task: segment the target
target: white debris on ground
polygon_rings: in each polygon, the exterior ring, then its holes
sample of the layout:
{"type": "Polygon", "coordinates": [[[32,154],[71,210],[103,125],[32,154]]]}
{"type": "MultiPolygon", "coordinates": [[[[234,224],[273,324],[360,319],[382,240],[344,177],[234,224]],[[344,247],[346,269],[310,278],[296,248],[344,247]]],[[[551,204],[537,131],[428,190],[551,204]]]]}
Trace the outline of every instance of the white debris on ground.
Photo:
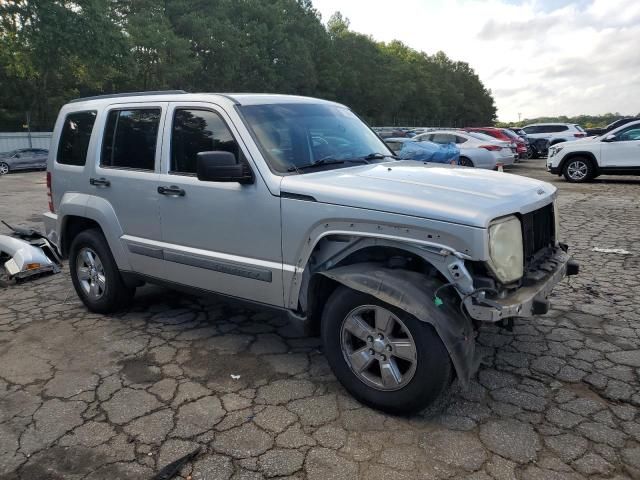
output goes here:
{"type": "Polygon", "coordinates": [[[619,248],[609,248],[595,247],[591,250],[595,252],[606,253],[610,253],[624,255],[628,255],[632,254],[632,252],[619,248]]]}

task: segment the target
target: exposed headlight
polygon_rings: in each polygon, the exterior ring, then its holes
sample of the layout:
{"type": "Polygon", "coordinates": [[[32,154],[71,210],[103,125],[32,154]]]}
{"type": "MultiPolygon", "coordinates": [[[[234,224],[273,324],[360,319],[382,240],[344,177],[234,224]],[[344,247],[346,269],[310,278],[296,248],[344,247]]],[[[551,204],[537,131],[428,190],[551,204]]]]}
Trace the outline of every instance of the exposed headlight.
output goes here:
{"type": "Polygon", "coordinates": [[[509,216],[494,221],[489,227],[489,248],[490,260],[489,265],[493,272],[502,283],[509,283],[518,280],[523,276],[523,242],[521,224],[520,220],[514,216],[509,216]]]}
{"type": "Polygon", "coordinates": [[[559,208],[557,199],[556,198],[553,202],[554,220],[554,235],[556,242],[560,241],[560,219],[559,208]]]}

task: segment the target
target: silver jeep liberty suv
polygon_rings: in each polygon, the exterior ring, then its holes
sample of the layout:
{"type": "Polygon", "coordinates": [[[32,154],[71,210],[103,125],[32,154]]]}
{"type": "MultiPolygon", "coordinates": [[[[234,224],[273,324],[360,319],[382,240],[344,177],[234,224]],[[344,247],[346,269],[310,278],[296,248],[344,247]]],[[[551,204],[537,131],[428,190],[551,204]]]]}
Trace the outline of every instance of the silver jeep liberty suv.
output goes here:
{"type": "Polygon", "coordinates": [[[45,213],[47,235],[67,256],[75,290],[88,309],[98,313],[122,308],[132,299],[136,287],[147,281],[220,294],[287,311],[291,319],[322,335],[326,356],[337,378],[359,401],[387,411],[404,413],[421,409],[438,397],[455,377],[465,386],[478,367],[474,331],[479,322],[500,322],[547,312],[549,291],[564,277],[579,270],[559,241],[556,189],[547,183],[508,174],[395,159],[392,152],[347,106],[305,97],[257,94],[191,94],[174,90],[78,99],[62,107],[55,127],[48,162],[49,212],[45,213]]]}

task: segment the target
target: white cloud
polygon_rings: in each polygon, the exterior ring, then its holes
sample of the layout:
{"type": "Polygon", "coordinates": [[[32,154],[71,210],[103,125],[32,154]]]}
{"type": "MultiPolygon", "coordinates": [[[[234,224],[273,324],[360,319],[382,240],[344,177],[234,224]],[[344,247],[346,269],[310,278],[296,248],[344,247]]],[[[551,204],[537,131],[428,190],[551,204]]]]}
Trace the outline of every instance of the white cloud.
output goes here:
{"type": "Polygon", "coordinates": [[[640,114],[640,0],[578,0],[559,2],[551,0],[408,0],[393,3],[386,0],[313,0],[326,22],[334,11],[340,11],[350,19],[352,29],[382,41],[400,40],[414,48],[432,54],[441,49],[453,59],[468,62],[476,71],[486,86],[494,93],[499,119],[506,121],[517,120],[519,111],[523,118],[550,115],[596,114],[616,111],[626,114],[640,114]]]}

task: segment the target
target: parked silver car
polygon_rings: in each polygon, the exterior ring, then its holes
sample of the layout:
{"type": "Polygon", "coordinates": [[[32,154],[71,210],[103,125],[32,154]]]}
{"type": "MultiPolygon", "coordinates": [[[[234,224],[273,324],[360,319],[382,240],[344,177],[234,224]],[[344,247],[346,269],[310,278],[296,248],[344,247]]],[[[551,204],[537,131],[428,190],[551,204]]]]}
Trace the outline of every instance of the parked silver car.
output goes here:
{"type": "Polygon", "coordinates": [[[28,149],[22,149],[4,153],[0,153],[0,175],[8,174],[11,171],[27,169],[46,169],[47,163],[48,150],[35,148],[28,149]]]}
{"type": "Polygon", "coordinates": [[[109,312],[123,307],[132,299],[136,287],[145,281],[186,288],[196,292],[210,291],[288,312],[291,319],[322,335],[326,357],[339,381],[361,402],[399,414],[421,409],[438,397],[455,377],[466,386],[480,363],[475,346],[476,322],[502,322],[513,317],[544,313],[549,309],[548,294],[563,277],[578,272],[558,237],[556,187],[541,181],[487,171],[395,159],[386,144],[345,106],[328,101],[294,96],[251,94],[223,95],[163,92],[81,99],[63,107],[56,122],[48,168],[50,211],[45,214],[47,235],[69,259],[69,268],[76,293],[93,312],[109,312]]]}
{"type": "Polygon", "coordinates": [[[441,144],[455,143],[460,150],[460,164],[464,166],[495,170],[499,163],[505,166],[512,165],[515,161],[516,155],[512,149],[512,145],[508,142],[501,141],[487,135],[476,132],[468,132],[460,130],[436,130],[416,136],[414,140],[418,141],[425,140],[441,144]]]}

